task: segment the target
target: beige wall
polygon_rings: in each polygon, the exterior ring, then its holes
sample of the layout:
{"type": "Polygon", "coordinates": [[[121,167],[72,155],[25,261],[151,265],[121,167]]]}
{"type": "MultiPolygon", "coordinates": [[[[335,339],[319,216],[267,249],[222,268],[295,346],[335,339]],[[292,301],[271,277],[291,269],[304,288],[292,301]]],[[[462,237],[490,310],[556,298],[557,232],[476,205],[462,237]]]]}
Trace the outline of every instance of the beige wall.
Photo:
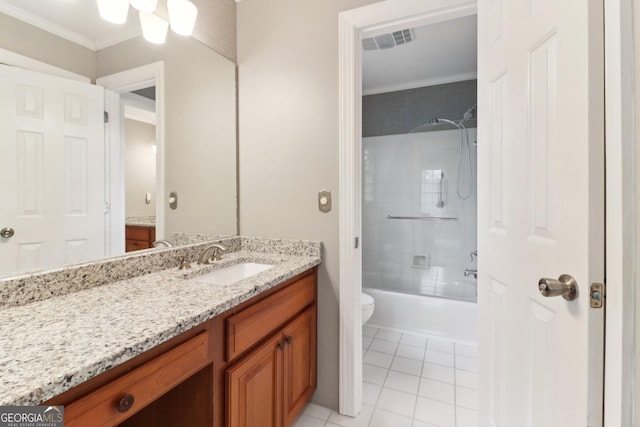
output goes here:
{"type": "Polygon", "coordinates": [[[125,216],[156,216],[156,156],[152,148],[156,141],[156,133],[154,125],[130,119],[125,119],[124,124],[125,146],[125,216]],[[145,203],[146,192],[151,193],[151,200],[149,204],[145,203]]]}
{"type": "Polygon", "coordinates": [[[165,229],[168,236],[175,232],[196,232],[216,234],[236,234],[237,227],[236,164],[236,109],[235,64],[196,41],[192,39],[169,34],[166,44],[159,46],[151,45],[139,37],[99,51],[97,58],[97,73],[99,77],[162,60],[165,66],[165,192],[178,192],[178,210],[165,210],[166,222],[165,229]]]}
{"type": "Polygon", "coordinates": [[[96,73],[96,53],[89,49],[83,47],[4,14],[0,13],[0,48],[8,50],[72,72],[95,79],[96,73]]]}
{"type": "Polygon", "coordinates": [[[339,295],[338,160],[338,12],[376,2],[372,0],[319,1],[315,0],[243,0],[238,5],[239,128],[240,144],[240,230],[242,235],[274,236],[288,238],[316,239],[324,241],[325,249],[319,284],[318,389],[313,399],[316,403],[336,409],[338,404],[338,345],[339,323],[338,301],[339,295]],[[317,192],[323,189],[332,190],[333,210],[325,215],[317,209],[317,192]]]}

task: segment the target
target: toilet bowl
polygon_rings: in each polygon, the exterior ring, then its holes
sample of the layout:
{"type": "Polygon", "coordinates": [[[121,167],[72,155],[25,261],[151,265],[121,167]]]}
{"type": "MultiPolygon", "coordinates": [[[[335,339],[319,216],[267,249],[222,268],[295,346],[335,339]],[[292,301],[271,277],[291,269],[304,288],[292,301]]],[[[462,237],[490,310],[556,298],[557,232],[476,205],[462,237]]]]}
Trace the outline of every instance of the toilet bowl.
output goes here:
{"type": "Polygon", "coordinates": [[[363,292],[362,291],[361,298],[362,320],[363,325],[370,319],[373,313],[375,303],[373,297],[363,292]]]}

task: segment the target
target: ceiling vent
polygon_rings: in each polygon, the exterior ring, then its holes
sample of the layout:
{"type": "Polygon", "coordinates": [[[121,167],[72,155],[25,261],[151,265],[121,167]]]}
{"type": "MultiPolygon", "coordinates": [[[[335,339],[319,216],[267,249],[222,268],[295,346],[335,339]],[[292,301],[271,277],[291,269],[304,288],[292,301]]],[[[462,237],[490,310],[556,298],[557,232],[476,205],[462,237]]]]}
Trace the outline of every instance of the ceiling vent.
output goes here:
{"type": "Polygon", "coordinates": [[[413,29],[404,29],[396,32],[383,34],[373,37],[363,39],[363,49],[367,51],[374,50],[388,49],[397,46],[411,42],[415,37],[413,29]]]}

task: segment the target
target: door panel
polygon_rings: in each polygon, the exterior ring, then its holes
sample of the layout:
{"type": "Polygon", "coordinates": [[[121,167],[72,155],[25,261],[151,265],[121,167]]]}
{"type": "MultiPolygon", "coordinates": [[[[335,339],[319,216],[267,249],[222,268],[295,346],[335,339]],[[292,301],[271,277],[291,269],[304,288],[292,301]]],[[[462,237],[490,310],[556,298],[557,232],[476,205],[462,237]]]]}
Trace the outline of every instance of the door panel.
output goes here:
{"type": "Polygon", "coordinates": [[[591,309],[589,305],[589,285],[604,280],[604,143],[602,13],[602,1],[482,0],[478,3],[478,26],[479,66],[478,73],[479,127],[478,150],[480,365],[481,398],[480,425],[499,426],[596,426],[602,423],[603,310],[591,309]],[[541,296],[537,284],[541,277],[556,278],[564,273],[573,275],[578,283],[578,298],[573,301],[541,296]]]}
{"type": "Polygon", "coordinates": [[[273,427],[282,427],[282,379],[282,362],[283,352],[280,348],[283,341],[282,334],[278,334],[237,363],[227,371],[227,427],[252,427],[256,426],[273,427]]]}
{"type": "Polygon", "coordinates": [[[285,327],[284,332],[286,342],[284,358],[284,393],[285,425],[290,425],[303,408],[306,402],[315,389],[316,383],[316,345],[315,326],[316,309],[315,305],[307,310],[285,327]]]}
{"type": "Polygon", "coordinates": [[[0,238],[0,276],[105,257],[105,222],[104,213],[105,193],[103,102],[103,89],[96,86],[8,66],[0,65],[0,91],[3,95],[0,105],[0,155],[3,161],[0,177],[4,185],[3,201],[0,205],[0,228],[12,227],[16,234],[9,239],[0,238]]]}

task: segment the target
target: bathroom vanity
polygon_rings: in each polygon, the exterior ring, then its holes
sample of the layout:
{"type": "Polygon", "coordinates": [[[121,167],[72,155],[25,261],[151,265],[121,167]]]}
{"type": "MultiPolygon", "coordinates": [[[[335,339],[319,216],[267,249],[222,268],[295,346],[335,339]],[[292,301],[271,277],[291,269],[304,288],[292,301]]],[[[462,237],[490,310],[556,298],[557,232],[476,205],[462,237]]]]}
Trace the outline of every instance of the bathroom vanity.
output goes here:
{"type": "Polygon", "coordinates": [[[156,239],[156,230],[155,226],[127,225],[125,227],[125,251],[128,252],[152,248],[153,244],[156,239]]]}
{"type": "MultiPolygon", "coordinates": [[[[25,342],[0,359],[0,364],[12,368],[0,390],[0,404],[65,405],[65,426],[280,426],[290,425],[309,399],[316,386],[317,265],[320,261],[319,249],[303,255],[278,252],[279,243],[272,241],[265,247],[257,239],[235,238],[234,250],[214,265],[196,265],[190,270],[179,270],[174,267],[27,304],[0,310],[0,325],[6,325],[10,318],[14,327],[0,329],[0,344],[5,345],[12,339],[6,335],[32,332],[25,342]],[[240,263],[256,262],[272,265],[269,269],[224,286],[215,283],[217,270],[240,263]],[[31,345],[41,346],[33,351],[23,351],[31,345]],[[41,337],[51,335],[51,340],[43,342],[41,337]]],[[[154,251],[151,256],[173,259],[175,255],[192,257],[205,245],[193,245],[188,254],[181,248],[154,251]]]]}

